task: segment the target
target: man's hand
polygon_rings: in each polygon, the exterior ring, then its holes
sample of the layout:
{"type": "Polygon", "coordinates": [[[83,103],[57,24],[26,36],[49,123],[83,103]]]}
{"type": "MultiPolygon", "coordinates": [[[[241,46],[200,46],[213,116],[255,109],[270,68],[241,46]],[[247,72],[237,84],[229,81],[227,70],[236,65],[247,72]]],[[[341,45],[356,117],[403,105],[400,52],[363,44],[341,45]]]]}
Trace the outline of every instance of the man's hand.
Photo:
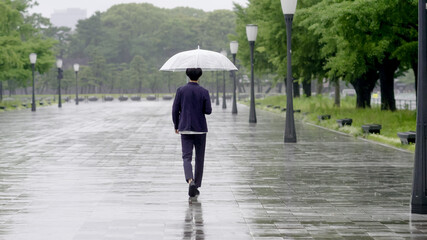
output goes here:
{"type": "Polygon", "coordinates": [[[177,129],[175,129],[175,133],[178,134],[179,134],[179,130],[177,129]]]}

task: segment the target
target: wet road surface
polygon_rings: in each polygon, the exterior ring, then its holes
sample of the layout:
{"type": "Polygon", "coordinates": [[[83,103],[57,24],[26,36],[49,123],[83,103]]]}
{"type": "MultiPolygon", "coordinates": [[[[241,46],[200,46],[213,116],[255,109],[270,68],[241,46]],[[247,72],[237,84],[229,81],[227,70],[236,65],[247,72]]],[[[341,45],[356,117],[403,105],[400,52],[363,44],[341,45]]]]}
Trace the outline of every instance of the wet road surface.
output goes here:
{"type": "Polygon", "coordinates": [[[249,115],[247,106],[239,105],[239,115],[233,116],[230,110],[214,106],[213,113],[208,119],[209,128],[203,184],[200,197],[189,201],[182,167],[180,139],[174,132],[171,120],[171,101],[135,102],[82,103],[78,106],[66,103],[61,110],[54,106],[38,108],[36,114],[27,110],[0,113],[0,239],[14,240],[23,239],[66,239],[87,240],[108,239],[212,239],[216,240],[277,239],[427,239],[427,216],[410,214],[410,195],[412,183],[413,154],[374,144],[298,122],[296,122],[298,144],[283,144],[284,122],[283,116],[257,110],[258,124],[248,124],[249,115]]]}

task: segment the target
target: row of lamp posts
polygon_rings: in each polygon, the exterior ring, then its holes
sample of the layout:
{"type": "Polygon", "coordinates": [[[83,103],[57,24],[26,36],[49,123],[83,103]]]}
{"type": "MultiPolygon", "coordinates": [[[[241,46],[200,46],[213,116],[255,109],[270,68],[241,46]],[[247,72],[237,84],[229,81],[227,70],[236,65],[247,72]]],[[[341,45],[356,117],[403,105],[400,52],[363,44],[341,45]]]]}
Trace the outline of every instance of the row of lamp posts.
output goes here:
{"type": "MultiPolygon", "coordinates": [[[[291,63],[291,40],[292,22],[296,7],[297,0],[281,0],[282,9],[285,17],[287,37],[287,84],[286,91],[287,99],[286,118],[284,142],[296,142],[296,135],[294,121],[292,89],[293,81],[291,63]]],[[[249,123],[257,123],[255,107],[254,78],[254,48],[258,30],[258,25],[250,24],[246,26],[247,39],[248,39],[250,46],[251,67],[250,98],[250,106],[249,123]]],[[[32,111],[36,111],[35,97],[34,78],[35,65],[37,57],[35,53],[30,54],[30,59],[32,67],[33,82],[32,97],[32,111]]],[[[62,59],[57,59],[58,77],[58,92],[59,98],[58,107],[62,107],[61,98],[61,89],[60,80],[63,78],[62,73],[62,59]]],[[[233,99],[232,114],[237,114],[236,93],[236,75],[233,71],[233,99]]],[[[230,48],[233,58],[233,62],[235,65],[237,50],[238,52],[238,43],[234,41],[230,43],[230,48]]],[[[78,78],[79,64],[74,64],[74,69],[76,77],[76,105],[79,105],[78,94],[78,78]]],[[[223,104],[222,108],[226,110],[225,76],[225,72],[223,72],[223,104]]],[[[217,89],[216,104],[219,105],[219,103],[218,78],[217,76],[217,89]]],[[[226,51],[222,51],[221,53],[226,56],[227,55],[226,51]]]]}
{"type": "MultiPolygon", "coordinates": [[[[418,7],[418,19],[419,23],[418,28],[418,83],[417,94],[418,98],[417,105],[417,138],[415,150],[415,156],[413,178],[411,201],[411,213],[427,214],[427,136],[427,109],[424,107],[427,103],[427,75],[427,32],[425,28],[427,25],[427,0],[419,0],[418,7]]],[[[297,141],[294,122],[293,99],[292,92],[293,82],[291,62],[291,57],[292,53],[291,46],[292,22],[296,8],[297,0],[281,0],[282,10],[285,18],[287,41],[287,72],[286,91],[287,99],[286,118],[284,140],[285,143],[294,143],[297,141]]],[[[254,47],[257,35],[257,25],[249,24],[246,28],[247,37],[250,45],[251,67],[251,93],[249,123],[257,123],[255,108],[254,83],[254,47]]],[[[235,55],[237,52],[237,42],[232,42],[230,46],[233,57],[233,63],[235,63],[235,55]]],[[[234,105],[236,101],[235,97],[236,85],[236,78],[233,71],[234,79],[233,104],[233,113],[237,113],[237,109],[234,105]]],[[[224,103],[225,101],[225,89],[224,91],[224,103]]]]}
{"type": "MultiPolygon", "coordinates": [[[[427,121],[427,109],[425,106],[427,103],[427,94],[424,93],[427,91],[427,32],[425,28],[427,25],[427,0],[419,0],[418,7],[418,76],[418,83],[417,94],[418,98],[417,105],[417,139],[415,149],[415,156],[411,200],[411,212],[419,214],[427,214],[427,121]]],[[[287,77],[286,86],[287,104],[284,142],[293,143],[297,142],[294,122],[293,101],[292,92],[293,82],[291,62],[291,57],[292,53],[291,46],[292,20],[296,9],[297,0],[281,0],[282,9],[285,19],[286,24],[287,46],[287,77]]],[[[257,26],[251,24],[246,27],[247,37],[250,45],[251,57],[251,95],[249,123],[257,123],[256,117],[254,94],[254,58],[253,54],[255,42],[257,34],[257,26]]],[[[235,55],[233,55],[233,61],[235,61],[235,55]]],[[[235,52],[237,54],[237,46],[235,52]]]]}
{"type": "MultiPolygon", "coordinates": [[[[36,111],[35,94],[35,66],[37,59],[37,54],[32,52],[29,56],[32,70],[32,111],[34,112],[36,111]]],[[[56,65],[58,69],[58,77],[57,75],[58,83],[58,107],[60,108],[62,107],[61,90],[61,80],[63,77],[63,71],[62,69],[63,63],[62,59],[57,59],[56,64],[56,65]]],[[[74,64],[73,67],[75,72],[76,78],[76,105],[78,105],[78,78],[79,64],[74,64]]]]}
{"type": "MultiPolygon", "coordinates": [[[[236,114],[238,113],[237,108],[237,100],[236,93],[237,89],[236,76],[235,71],[232,72],[233,78],[233,97],[232,114],[236,114]]],[[[236,56],[238,49],[238,43],[237,41],[234,41],[230,42],[230,51],[233,57],[233,64],[236,64],[236,56]]],[[[223,103],[222,108],[225,109],[227,108],[226,101],[226,85],[225,70],[223,73],[223,103]]],[[[219,88],[218,75],[217,78],[217,90],[216,101],[216,105],[219,105],[219,88]]],[[[227,52],[225,50],[221,51],[221,55],[227,56],[227,52]]]]}
{"type": "MultiPolygon", "coordinates": [[[[287,38],[287,74],[286,93],[287,99],[286,118],[285,129],[284,142],[295,143],[296,141],[296,134],[294,121],[293,98],[292,94],[293,82],[291,63],[291,40],[292,24],[293,16],[295,12],[296,8],[297,0],[281,0],[282,10],[285,17],[287,38]]],[[[257,123],[255,104],[254,81],[254,48],[258,30],[258,26],[253,24],[246,25],[246,32],[250,47],[251,71],[250,92],[250,104],[249,123],[257,123]]],[[[235,55],[233,55],[233,61],[235,61],[235,55]]],[[[237,54],[237,46],[235,52],[237,54]]],[[[235,73],[234,75],[234,81],[235,79],[235,73]]],[[[235,92],[235,86],[234,89],[235,92]]],[[[237,114],[237,108],[236,111],[237,114]]]]}
{"type": "MultiPolygon", "coordinates": [[[[417,105],[417,139],[415,149],[415,155],[411,201],[411,212],[419,214],[427,214],[427,119],[427,110],[425,106],[427,103],[427,75],[427,32],[425,28],[427,25],[427,0],[419,0],[418,7],[418,77],[418,83],[417,94],[418,98],[417,105]]],[[[285,143],[294,143],[297,141],[294,122],[293,99],[292,92],[293,82],[291,62],[291,57],[292,53],[291,46],[292,23],[296,8],[297,0],[281,0],[282,10],[285,18],[287,41],[287,72],[286,91],[287,99],[286,118],[284,140],[285,143]]],[[[254,47],[257,35],[257,25],[249,24],[246,28],[247,37],[250,45],[251,67],[251,93],[249,123],[257,123],[255,108],[254,83],[254,47]]],[[[235,97],[236,87],[236,79],[235,72],[233,72],[234,78],[233,105],[233,113],[237,113],[237,109],[234,105],[236,101],[235,97]]],[[[237,52],[237,42],[231,42],[230,47],[233,57],[233,62],[235,65],[235,55],[237,52]]]]}
{"type": "MultiPolygon", "coordinates": [[[[418,95],[417,108],[417,138],[415,152],[414,174],[413,179],[411,202],[411,213],[427,214],[427,153],[426,149],[427,121],[427,111],[423,108],[427,101],[427,94],[423,94],[427,88],[427,70],[427,55],[426,51],[427,45],[427,35],[425,29],[427,22],[426,0],[419,0],[418,9],[418,16],[419,20],[418,31],[419,56],[418,57],[418,87],[417,91],[418,95]]],[[[293,16],[296,8],[297,0],[281,0],[282,8],[286,23],[287,45],[287,75],[286,88],[287,101],[286,118],[284,142],[296,142],[296,137],[293,112],[293,108],[292,87],[293,83],[291,63],[291,37],[293,16]]],[[[257,34],[257,25],[249,24],[246,28],[247,37],[250,45],[251,57],[251,95],[249,123],[256,123],[255,101],[254,90],[254,58],[253,54],[255,42],[257,34]]],[[[31,53],[29,57],[32,68],[32,111],[36,111],[35,97],[34,78],[35,66],[37,58],[37,54],[31,53]]],[[[58,77],[58,81],[59,107],[61,107],[61,92],[60,81],[62,78],[62,59],[57,59],[58,77]]],[[[236,98],[236,75],[233,71],[234,84],[233,93],[233,108],[232,113],[237,115],[236,98]]],[[[238,43],[234,41],[230,43],[230,49],[233,56],[234,65],[238,47],[238,43]]],[[[78,105],[78,78],[79,64],[74,64],[74,69],[76,76],[76,105],[78,105]]],[[[225,108],[225,74],[224,76],[223,108],[225,108]]],[[[217,104],[218,102],[218,90],[217,92],[217,104]]]]}
{"type": "MultiPolygon", "coordinates": [[[[411,200],[411,212],[419,214],[427,214],[427,120],[427,109],[425,106],[427,103],[427,94],[424,93],[427,91],[427,32],[425,28],[427,25],[427,0],[418,0],[418,62],[417,115],[417,128],[416,133],[417,139],[415,149],[415,156],[411,200]]],[[[294,122],[292,88],[293,84],[292,70],[291,63],[291,57],[292,53],[291,46],[292,20],[296,9],[297,0],[281,0],[281,4],[286,23],[287,47],[287,76],[286,87],[287,103],[284,142],[293,143],[297,142],[294,122]]],[[[253,54],[255,42],[257,34],[257,26],[251,24],[246,26],[247,37],[250,45],[251,65],[251,95],[249,123],[257,123],[256,117],[254,94],[254,58],[253,54]]],[[[233,61],[235,59],[233,54],[233,61]]]]}
{"type": "MultiPolygon", "coordinates": [[[[226,105],[226,86],[225,75],[225,71],[223,71],[223,94],[222,109],[226,109],[227,108],[226,105]]],[[[226,57],[227,57],[227,51],[223,50],[222,49],[221,54],[226,57]]]]}

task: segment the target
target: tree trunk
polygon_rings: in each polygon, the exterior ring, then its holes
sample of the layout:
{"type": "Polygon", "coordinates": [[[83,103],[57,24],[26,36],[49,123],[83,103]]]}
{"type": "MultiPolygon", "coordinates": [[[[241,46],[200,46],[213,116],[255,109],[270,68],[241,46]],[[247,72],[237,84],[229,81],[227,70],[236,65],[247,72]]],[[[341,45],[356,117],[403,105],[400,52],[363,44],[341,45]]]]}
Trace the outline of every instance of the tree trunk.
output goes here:
{"type": "Polygon", "coordinates": [[[12,95],[13,85],[12,80],[8,80],[8,85],[9,97],[13,96],[12,95]]]}
{"type": "Polygon", "coordinates": [[[394,74],[397,69],[399,65],[399,61],[395,60],[397,59],[391,59],[387,58],[385,59],[384,59],[382,64],[379,65],[379,73],[381,88],[381,110],[388,110],[395,111],[396,109],[395,97],[394,92],[394,74]]]}
{"type": "Polygon", "coordinates": [[[311,97],[311,82],[309,78],[305,78],[302,84],[303,86],[303,91],[305,96],[307,97],[311,97]]]}
{"type": "Polygon", "coordinates": [[[238,82],[237,81],[238,92],[240,93],[245,92],[242,87],[242,85],[238,82]]]}
{"type": "Polygon", "coordinates": [[[300,96],[299,82],[297,81],[293,81],[293,92],[294,98],[299,98],[300,96]]]}
{"type": "Polygon", "coordinates": [[[168,75],[168,92],[171,93],[171,85],[170,72],[168,75]]]}
{"type": "Polygon", "coordinates": [[[140,94],[142,94],[142,81],[143,80],[139,81],[138,92],[140,94]]]}
{"type": "Polygon", "coordinates": [[[318,79],[316,89],[316,93],[317,95],[321,95],[323,90],[323,79],[318,79]]]}
{"type": "Polygon", "coordinates": [[[334,102],[335,106],[340,107],[340,84],[338,79],[334,79],[335,93],[334,102]]]}
{"type": "Polygon", "coordinates": [[[113,79],[111,84],[110,93],[111,95],[113,93],[114,89],[114,79],[113,79]]]}
{"type": "Polygon", "coordinates": [[[271,91],[272,87],[272,85],[270,85],[270,86],[265,92],[265,94],[267,94],[271,91]]]}
{"type": "Polygon", "coordinates": [[[283,83],[279,82],[278,84],[277,82],[277,89],[278,93],[282,93],[282,89],[283,83]]]}
{"type": "Polygon", "coordinates": [[[379,75],[376,69],[370,69],[369,71],[360,77],[351,82],[356,92],[357,98],[356,107],[358,108],[362,108],[371,107],[371,94],[379,77],[379,75]]]}
{"type": "Polygon", "coordinates": [[[3,99],[3,83],[4,82],[0,81],[0,103],[3,99]]]}
{"type": "Polygon", "coordinates": [[[239,88],[239,92],[241,92],[246,93],[246,89],[244,84],[243,81],[240,85],[240,83],[238,84],[239,88]]]}

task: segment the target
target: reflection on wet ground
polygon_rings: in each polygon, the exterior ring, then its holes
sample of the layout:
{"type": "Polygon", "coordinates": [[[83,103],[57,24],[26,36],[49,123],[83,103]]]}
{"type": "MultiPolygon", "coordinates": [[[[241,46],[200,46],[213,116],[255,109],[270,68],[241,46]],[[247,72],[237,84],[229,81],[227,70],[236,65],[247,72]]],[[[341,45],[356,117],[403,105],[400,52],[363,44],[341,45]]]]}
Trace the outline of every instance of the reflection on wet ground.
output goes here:
{"type": "Polygon", "coordinates": [[[191,198],[190,197],[188,206],[185,217],[185,223],[183,228],[184,230],[183,236],[182,240],[190,240],[194,239],[201,240],[205,239],[204,232],[204,225],[203,216],[202,203],[197,200],[197,198],[191,198]]]}
{"type": "Polygon", "coordinates": [[[189,201],[183,175],[179,137],[174,133],[170,115],[171,101],[139,102],[91,103],[78,105],[65,104],[62,109],[51,107],[39,108],[36,113],[25,111],[6,112],[0,115],[0,239],[85,239],[89,240],[104,239],[299,239],[427,239],[427,216],[410,214],[409,204],[412,180],[413,154],[392,149],[296,122],[298,144],[283,144],[284,117],[257,110],[258,125],[248,124],[248,108],[239,104],[239,115],[233,116],[228,109],[215,108],[213,114],[208,117],[209,129],[207,144],[204,184],[198,199],[189,201]]]}

